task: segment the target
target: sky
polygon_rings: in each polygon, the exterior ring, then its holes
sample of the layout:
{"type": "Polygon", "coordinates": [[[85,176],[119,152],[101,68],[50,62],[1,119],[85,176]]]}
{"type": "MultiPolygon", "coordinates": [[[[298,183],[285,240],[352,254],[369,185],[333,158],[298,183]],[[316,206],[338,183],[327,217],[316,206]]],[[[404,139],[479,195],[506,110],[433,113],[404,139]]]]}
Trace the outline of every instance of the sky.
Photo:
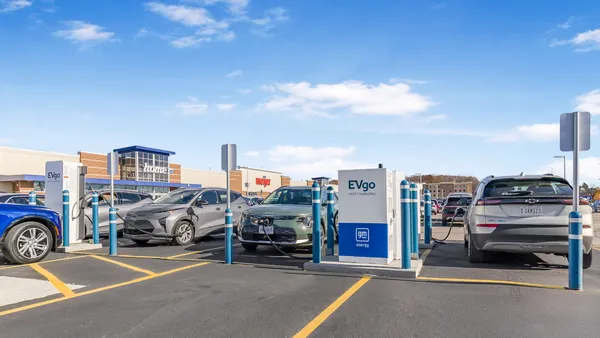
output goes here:
{"type": "Polygon", "coordinates": [[[553,157],[567,155],[567,178],[572,178],[571,154],[559,150],[559,115],[578,110],[592,113],[592,149],[581,153],[580,176],[588,184],[600,184],[600,147],[596,125],[600,109],[600,3],[591,0],[571,1],[384,0],[370,1],[346,0],[176,0],[148,1],[126,0],[0,0],[0,145],[73,154],[79,151],[106,153],[121,146],[140,145],[176,151],[171,160],[188,168],[219,170],[221,144],[238,144],[238,165],[277,170],[298,180],[323,175],[337,178],[337,170],[383,166],[409,174],[420,173],[472,175],[480,178],[490,175],[537,174],[550,172],[563,176],[563,159],[553,157]]]}

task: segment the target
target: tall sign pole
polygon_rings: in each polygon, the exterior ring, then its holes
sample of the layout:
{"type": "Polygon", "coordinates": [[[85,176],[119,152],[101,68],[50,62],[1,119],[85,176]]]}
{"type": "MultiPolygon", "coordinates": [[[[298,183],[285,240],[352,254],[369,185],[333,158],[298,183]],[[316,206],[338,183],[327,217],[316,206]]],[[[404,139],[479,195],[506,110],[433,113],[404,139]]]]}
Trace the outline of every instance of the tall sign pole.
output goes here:
{"type": "Polygon", "coordinates": [[[573,290],[582,290],[583,286],[583,251],[582,216],[580,212],[579,161],[579,151],[586,151],[590,149],[591,120],[589,112],[575,112],[571,113],[562,114],[560,118],[560,150],[565,152],[569,151],[573,151],[573,176],[572,180],[573,190],[573,210],[569,215],[568,238],[569,282],[569,288],[573,290]]]}
{"type": "Polygon", "coordinates": [[[237,146],[234,144],[226,144],[221,147],[222,157],[222,170],[226,172],[227,202],[227,207],[225,211],[225,264],[232,264],[233,230],[233,214],[231,210],[230,176],[230,171],[237,168],[237,146]]]}

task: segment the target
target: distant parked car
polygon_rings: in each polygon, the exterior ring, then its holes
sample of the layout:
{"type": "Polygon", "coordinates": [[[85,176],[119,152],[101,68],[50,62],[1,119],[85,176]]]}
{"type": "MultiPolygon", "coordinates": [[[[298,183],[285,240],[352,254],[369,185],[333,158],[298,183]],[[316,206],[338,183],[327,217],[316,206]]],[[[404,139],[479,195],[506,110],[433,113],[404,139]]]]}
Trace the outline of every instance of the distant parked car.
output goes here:
{"type": "MultiPolygon", "coordinates": [[[[185,245],[191,243],[193,239],[214,233],[223,233],[225,224],[225,211],[227,207],[227,190],[220,188],[187,188],[173,191],[149,204],[130,210],[125,220],[124,229],[124,237],[132,240],[138,244],[144,244],[153,239],[169,240],[178,245],[185,245]]],[[[250,207],[241,194],[232,190],[230,195],[234,229],[239,221],[241,213],[250,207]]]]}
{"type": "Polygon", "coordinates": [[[38,262],[45,258],[52,249],[53,251],[61,240],[61,223],[58,213],[48,208],[28,205],[0,203],[0,231],[2,248],[2,252],[6,260],[19,264],[28,264],[38,262]]]}
{"type": "MultiPolygon", "coordinates": [[[[464,228],[465,244],[468,248],[469,261],[475,263],[487,261],[489,252],[494,251],[525,253],[544,253],[568,256],[569,240],[568,227],[570,213],[573,209],[572,188],[565,178],[552,175],[532,175],[522,176],[489,177],[483,180],[477,190],[474,204],[466,213],[464,228]]],[[[587,270],[592,264],[594,233],[592,211],[587,200],[582,199],[579,203],[582,216],[583,260],[583,268],[587,270]]]]}
{"type": "Polygon", "coordinates": [[[253,197],[250,199],[253,204],[256,205],[261,204],[264,200],[264,198],[260,197],[253,197]]]}
{"type": "Polygon", "coordinates": [[[445,226],[450,225],[452,220],[454,224],[462,224],[463,220],[463,215],[455,215],[455,210],[459,207],[463,207],[468,206],[471,202],[472,198],[472,194],[468,193],[450,193],[447,197],[443,207],[442,216],[442,225],[445,226]]]}
{"type": "Polygon", "coordinates": [[[432,212],[435,216],[436,215],[441,212],[442,209],[437,200],[432,200],[432,212]]]}
{"type": "Polygon", "coordinates": [[[595,200],[591,206],[594,212],[600,212],[600,200],[597,200],[596,202],[595,200]]]}
{"type": "MultiPolygon", "coordinates": [[[[20,193],[0,193],[0,203],[17,204],[28,205],[29,203],[29,196],[28,194],[20,193]]],[[[38,206],[42,206],[44,205],[43,201],[45,196],[41,195],[37,195],[36,197],[36,201],[38,206]]]]}

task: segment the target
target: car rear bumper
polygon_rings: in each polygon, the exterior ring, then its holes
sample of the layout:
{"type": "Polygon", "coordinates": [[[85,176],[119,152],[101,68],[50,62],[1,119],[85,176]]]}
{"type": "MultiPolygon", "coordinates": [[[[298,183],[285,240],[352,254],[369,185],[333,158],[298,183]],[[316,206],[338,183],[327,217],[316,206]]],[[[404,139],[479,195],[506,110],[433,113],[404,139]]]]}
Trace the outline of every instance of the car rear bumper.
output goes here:
{"type": "MultiPolygon", "coordinates": [[[[517,236],[508,234],[492,234],[472,234],[470,238],[477,249],[485,251],[491,251],[527,253],[568,254],[568,236],[536,235],[531,235],[517,236]]],[[[588,253],[593,249],[593,236],[583,236],[583,252],[588,253]]]]}

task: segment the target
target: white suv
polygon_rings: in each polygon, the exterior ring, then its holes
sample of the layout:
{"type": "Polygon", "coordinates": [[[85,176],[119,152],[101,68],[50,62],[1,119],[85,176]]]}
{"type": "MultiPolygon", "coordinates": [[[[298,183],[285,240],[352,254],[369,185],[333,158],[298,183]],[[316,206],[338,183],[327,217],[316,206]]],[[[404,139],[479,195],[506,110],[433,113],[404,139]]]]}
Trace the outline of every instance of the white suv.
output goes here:
{"type": "MultiPolygon", "coordinates": [[[[569,214],[572,210],[572,188],[565,179],[552,175],[537,175],[535,176],[522,176],[488,177],[480,183],[470,206],[466,212],[464,224],[465,244],[468,248],[469,261],[473,263],[486,261],[488,251],[495,251],[525,253],[545,253],[568,256],[568,232],[569,214]]],[[[583,269],[589,268],[592,263],[592,254],[594,233],[592,221],[592,210],[587,201],[580,200],[583,228],[583,269]]]]}

